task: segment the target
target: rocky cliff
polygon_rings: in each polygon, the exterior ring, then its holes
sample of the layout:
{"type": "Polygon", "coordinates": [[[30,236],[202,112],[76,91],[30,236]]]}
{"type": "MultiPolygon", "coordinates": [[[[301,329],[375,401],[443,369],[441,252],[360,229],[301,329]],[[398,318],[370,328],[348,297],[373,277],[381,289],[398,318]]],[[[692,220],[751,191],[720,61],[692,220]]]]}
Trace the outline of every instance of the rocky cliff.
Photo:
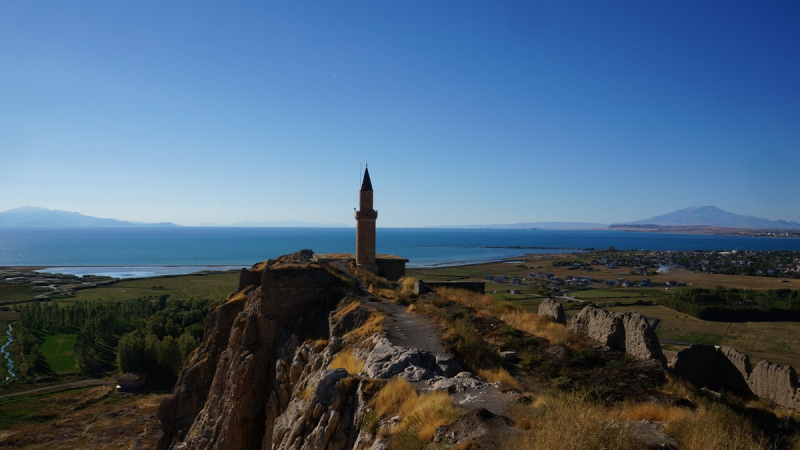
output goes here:
{"type": "MultiPolygon", "coordinates": [[[[308,263],[310,251],[304,251],[257,265],[242,274],[241,289],[207,316],[203,343],[189,358],[171,396],[160,405],[158,413],[164,432],[158,448],[226,448],[249,449],[281,447],[302,440],[314,443],[313,448],[344,448],[355,439],[353,415],[359,403],[358,396],[364,389],[364,383],[351,377],[344,370],[324,371],[338,347],[329,334],[328,316],[354,287],[346,275],[329,265],[308,263]],[[290,420],[308,416],[318,420],[290,420]],[[313,427],[307,431],[297,427],[313,427]]],[[[339,333],[348,331],[340,326],[339,333]]]]}
{"type": "Polygon", "coordinates": [[[371,448],[376,438],[376,428],[361,430],[366,416],[372,410],[368,401],[395,374],[420,384],[422,390],[455,392],[478,391],[496,388],[462,369],[449,355],[395,345],[371,329],[378,310],[362,305],[357,296],[367,297],[344,267],[310,261],[310,250],[258,264],[240,274],[240,290],[207,316],[203,343],[189,358],[171,396],[160,405],[158,415],[163,430],[158,449],[328,449],[371,448]],[[352,351],[365,366],[350,373],[343,368],[331,368],[331,363],[343,350],[352,351]]]}

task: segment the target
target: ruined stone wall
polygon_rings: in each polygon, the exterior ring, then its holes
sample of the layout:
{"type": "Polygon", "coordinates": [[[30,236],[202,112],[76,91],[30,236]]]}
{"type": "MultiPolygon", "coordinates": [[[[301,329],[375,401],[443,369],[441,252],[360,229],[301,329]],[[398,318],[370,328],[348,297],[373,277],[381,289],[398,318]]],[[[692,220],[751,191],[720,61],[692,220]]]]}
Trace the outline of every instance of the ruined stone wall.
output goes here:
{"type": "Polygon", "coordinates": [[[383,277],[390,281],[396,281],[405,276],[405,265],[407,261],[406,259],[392,258],[379,258],[381,257],[375,259],[378,267],[378,275],[383,277]]]}
{"type": "Polygon", "coordinates": [[[762,360],[752,370],[748,356],[731,347],[700,344],[694,344],[677,353],[670,366],[670,370],[673,374],[690,382],[697,386],[716,390],[725,389],[744,396],[753,395],[786,408],[800,411],[800,387],[795,370],[791,366],[785,367],[762,360]]]}
{"type": "Polygon", "coordinates": [[[332,277],[324,268],[310,265],[280,265],[264,270],[261,279],[262,300],[264,313],[271,317],[279,318],[284,317],[296,317],[308,312],[308,306],[323,299],[334,284],[332,277]]]}
{"type": "Polygon", "coordinates": [[[622,351],[637,359],[644,360],[656,360],[666,367],[666,359],[662,352],[658,338],[650,327],[645,317],[638,313],[628,312],[623,314],[610,312],[587,305],[577,316],[572,319],[570,327],[574,332],[590,337],[611,350],[622,351]]]}
{"type": "Polygon", "coordinates": [[[237,291],[244,289],[249,286],[253,286],[258,287],[261,283],[262,271],[258,270],[250,270],[243,267],[240,272],[239,280],[238,284],[237,291]]]}
{"type": "Polygon", "coordinates": [[[538,314],[542,316],[546,316],[555,322],[566,325],[566,318],[564,309],[562,305],[558,302],[548,298],[544,298],[540,304],[538,310],[538,314]]]}

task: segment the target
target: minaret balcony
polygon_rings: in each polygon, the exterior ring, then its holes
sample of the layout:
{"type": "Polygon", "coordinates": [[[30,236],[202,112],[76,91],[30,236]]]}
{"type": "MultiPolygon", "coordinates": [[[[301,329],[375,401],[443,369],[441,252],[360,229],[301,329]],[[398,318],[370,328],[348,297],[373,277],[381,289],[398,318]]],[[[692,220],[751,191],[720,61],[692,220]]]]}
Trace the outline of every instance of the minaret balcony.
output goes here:
{"type": "Polygon", "coordinates": [[[370,211],[355,211],[355,217],[357,220],[360,219],[377,219],[378,215],[378,211],[374,210],[370,211]]]}

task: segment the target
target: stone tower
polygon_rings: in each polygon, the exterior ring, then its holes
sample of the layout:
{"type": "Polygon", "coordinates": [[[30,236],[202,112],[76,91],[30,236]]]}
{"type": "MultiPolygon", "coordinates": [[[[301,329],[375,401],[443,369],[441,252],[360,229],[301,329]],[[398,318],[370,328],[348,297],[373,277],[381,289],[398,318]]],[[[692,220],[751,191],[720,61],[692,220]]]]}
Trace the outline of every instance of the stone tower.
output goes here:
{"type": "Polygon", "coordinates": [[[378,215],[377,211],[373,209],[373,190],[368,170],[368,167],[365,171],[360,191],[359,210],[355,212],[355,218],[357,222],[356,235],[356,264],[360,267],[371,271],[376,274],[379,271],[376,263],[376,220],[378,215]]]}

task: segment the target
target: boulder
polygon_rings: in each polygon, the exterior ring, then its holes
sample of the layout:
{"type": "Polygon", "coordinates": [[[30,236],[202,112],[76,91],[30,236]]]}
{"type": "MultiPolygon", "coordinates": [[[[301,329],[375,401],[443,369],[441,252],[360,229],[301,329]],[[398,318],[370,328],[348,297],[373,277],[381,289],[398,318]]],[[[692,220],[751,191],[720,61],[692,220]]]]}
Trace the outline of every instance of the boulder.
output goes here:
{"type": "Polygon", "coordinates": [[[566,325],[566,317],[564,309],[560,302],[555,301],[549,298],[546,298],[542,300],[538,309],[538,314],[549,318],[554,322],[566,325]]]}

